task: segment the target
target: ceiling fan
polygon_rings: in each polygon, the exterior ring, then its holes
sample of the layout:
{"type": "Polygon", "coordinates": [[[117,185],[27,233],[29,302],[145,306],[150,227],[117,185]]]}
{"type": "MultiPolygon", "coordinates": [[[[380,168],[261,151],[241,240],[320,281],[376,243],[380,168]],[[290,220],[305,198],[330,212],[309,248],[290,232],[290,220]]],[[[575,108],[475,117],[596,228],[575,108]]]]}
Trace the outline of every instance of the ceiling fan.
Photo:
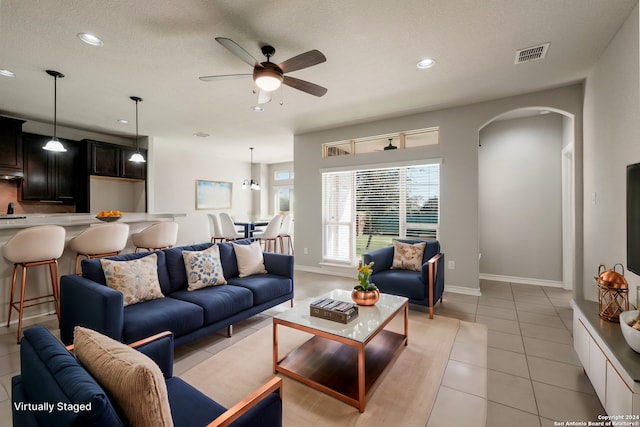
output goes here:
{"type": "Polygon", "coordinates": [[[270,58],[275,54],[275,48],[269,45],[262,46],[261,50],[268,60],[260,62],[234,41],[228,38],[216,37],[216,41],[236,56],[253,67],[253,74],[235,74],[208,76],[199,77],[199,79],[206,82],[239,77],[252,76],[255,83],[259,89],[258,98],[259,105],[271,101],[271,93],[276,90],[283,84],[320,98],[327,92],[326,88],[310,82],[285,75],[287,73],[310,67],[326,61],[326,57],[319,50],[312,50],[293,57],[279,64],[271,63],[270,58]]]}

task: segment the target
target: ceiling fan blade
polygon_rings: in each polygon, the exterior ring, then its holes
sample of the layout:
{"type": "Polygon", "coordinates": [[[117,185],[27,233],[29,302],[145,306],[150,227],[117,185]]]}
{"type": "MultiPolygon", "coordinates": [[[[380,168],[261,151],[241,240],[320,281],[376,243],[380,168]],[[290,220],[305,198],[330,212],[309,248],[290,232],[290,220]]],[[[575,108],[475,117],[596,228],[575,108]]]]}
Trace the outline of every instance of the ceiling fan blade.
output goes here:
{"type": "Polygon", "coordinates": [[[264,91],[265,90],[260,90],[258,94],[258,104],[264,104],[270,102],[272,99],[272,92],[264,91]]]}
{"type": "Polygon", "coordinates": [[[224,80],[240,78],[249,77],[253,75],[249,73],[245,73],[243,74],[233,74],[223,75],[207,76],[203,76],[199,77],[200,80],[206,82],[220,80],[224,80]]]}
{"type": "Polygon", "coordinates": [[[326,57],[318,50],[312,50],[291,58],[278,65],[284,73],[287,73],[316,65],[326,61],[326,57]]]}
{"type": "Polygon", "coordinates": [[[254,66],[259,63],[255,58],[239,45],[231,39],[222,37],[216,37],[215,40],[236,56],[248,64],[254,66]]]}
{"type": "Polygon", "coordinates": [[[321,97],[327,93],[327,89],[323,87],[310,82],[288,76],[284,76],[283,80],[283,84],[287,85],[294,88],[318,97],[321,97]]]}

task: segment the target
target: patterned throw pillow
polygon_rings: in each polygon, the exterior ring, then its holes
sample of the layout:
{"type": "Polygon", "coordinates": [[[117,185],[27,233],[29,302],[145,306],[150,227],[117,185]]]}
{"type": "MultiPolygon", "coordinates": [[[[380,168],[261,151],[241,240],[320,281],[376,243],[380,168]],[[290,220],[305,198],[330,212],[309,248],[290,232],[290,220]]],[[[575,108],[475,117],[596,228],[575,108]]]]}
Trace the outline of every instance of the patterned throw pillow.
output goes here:
{"type": "Polygon", "coordinates": [[[164,297],[161,291],[157,270],[157,254],[152,254],[142,258],[125,261],[119,261],[104,259],[100,259],[106,280],[107,286],[122,293],[123,297],[124,306],[130,305],[145,301],[164,297]]]}
{"type": "Polygon", "coordinates": [[[182,251],[183,258],[187,275],[188,287],[188,291],[191,291],[214,285],[222,285],[227,283],[223,272],[218,245],[214,245],[207,249],[202,251],[182,251]]]}
{"type": "Polygon", "coordinates": [[[239,277],[244,277],[256,274],[262,274],[267,273],[264,263],[264,260],[261,247],[259,242],[255,241],[248,245],[239,244],[233,243],[233,247],[235,252],[239,274],[239,277]]]}
{"type": "Polygon", "coordinates": [[[421,271],[422,267],[422,262],[425,246],[426,248],[426,242],[415,243],[413,244],[396,241],[393,242],[394,248],[394,256],[391,269],[401,269],[406,270],[421,271]]]}
{"type": "Polygon", "coordinates": [[[74,330],[74,352],[77,358],[82,364],[108,393],[127,419],[128,425],[156,427],[168,427],[173,425],[167,390],[163,374],[157,364],[146,355],[112,339],[92,330],[76,326],[74,330]]]}

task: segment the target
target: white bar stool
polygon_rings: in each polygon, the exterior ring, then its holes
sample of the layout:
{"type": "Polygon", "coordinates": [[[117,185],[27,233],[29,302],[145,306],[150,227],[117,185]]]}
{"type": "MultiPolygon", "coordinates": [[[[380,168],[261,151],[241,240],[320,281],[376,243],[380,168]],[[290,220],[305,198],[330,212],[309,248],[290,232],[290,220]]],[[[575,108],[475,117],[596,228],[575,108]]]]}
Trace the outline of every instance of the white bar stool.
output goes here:
{"type": "Polygon", "coordinates": [[[19,318],[17,336],[18,344],[21,339],[23,308],[51,302],[52,296],[59,321],[60,316],[59,305],[58,258],[63,254],[65,243],[65,228],[54,225],[44,225],[31,227],[18,231],[2,248],[2,255],[10,262],[14,264],[11,289],[10,304],[7,325],[9,327],[13,308],[19,312],[19,318]],[[27,268],[48,264],[51,281],[52,294],[25,299],[25,289],[27,268]],[[14,301],[18,265],[22,267],[20,301],[14,301]],[[48,299],[42,301],[43,297],[48,299]]]}
{"type": "Polygon", "coordinates": [[[177,242],[178,224],[174,222],[160,222],[152,225],[137,233],[131,235],[132,241],[136,247],[135,252],[138,252],[139,249],[146,249],[150,251],[163,249],[172,247],[177,242]]]}
{"type": "Polygon", "coordinates": [[[101,225],[91,226],[69,241],[69,246],[72,251],[77,253],[75,261],[75,273],[81,275],[80,264],[81,256],[90,259],[116,255],[125,248],[129,234],[129,225],[122,223],[110,223],[101,225]]]}

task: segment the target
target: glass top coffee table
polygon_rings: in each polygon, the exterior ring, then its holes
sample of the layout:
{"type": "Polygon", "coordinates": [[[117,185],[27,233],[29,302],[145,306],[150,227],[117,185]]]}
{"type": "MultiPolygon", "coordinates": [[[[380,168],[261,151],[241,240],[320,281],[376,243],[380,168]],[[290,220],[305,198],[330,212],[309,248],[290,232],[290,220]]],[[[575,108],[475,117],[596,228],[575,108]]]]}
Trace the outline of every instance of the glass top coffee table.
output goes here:
{"type": "Polygon", "coordinates": [[[359,306],[359,316],[346,324],[311,316],[309,306],[311,302],[326,297],[351,303],[351,291],[334,290],[327,294],[298,303],[296,307],[273,317],[273,367],[275,373],[279,372],[286,375],[353,406],[364,412],[365,406],[365,399],[374,389],[386,368],[397,356],[404,346],[408,345],[408,298],[385,294],[381,294],[380,299],[374,306],[369,307],[359,306]],[[278,324],[314,335],[310,339],[280,359],[278,353],[278,324]],[[387,324],[401,312],[404,312],[404,334],[384,329],[387,324]]]}

